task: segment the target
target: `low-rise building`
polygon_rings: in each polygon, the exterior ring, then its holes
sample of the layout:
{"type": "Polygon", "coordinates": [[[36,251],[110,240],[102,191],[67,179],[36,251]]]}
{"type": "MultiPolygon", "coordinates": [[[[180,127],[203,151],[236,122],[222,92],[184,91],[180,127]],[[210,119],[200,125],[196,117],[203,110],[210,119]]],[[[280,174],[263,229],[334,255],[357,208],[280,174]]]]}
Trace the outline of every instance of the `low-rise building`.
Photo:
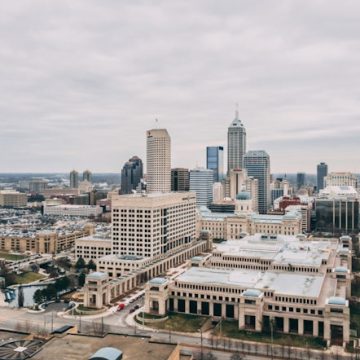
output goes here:
{"type": "Polygon", "coordinates": [[[5,207],[10,207],[17,208],[26,207],[27,205],[27,196],[25,193],[21,193],[17,191],[13,190],[1,190],[0,193],[0,206],[5,207]]]}
{"type": "Polygon", "coordinates": [[[349,297],[351,289],[351,238],[345,236],[338,240],[310,241],[303,237],[279,237],[271,235],[258,235],[217,245],[211,258],[203,262],[197,260],[198,266],[193,266],[173,279],[159,278],[150,280],[146,286],[145,299],[145,313],[164,315],[168,312],[175,312],[211,316],[215,321],[236,320],[240,329],[261,332],[272,326],[278,332],[312,336],[324,338],[330,344],[344,344],[350,341],[349,297]]]}
{"type": "Polygon", "coordinates": [[[72,216],[89,217],[93,216],[94,217],[101,215],[103,209],[99,206],[87,205],[56,205],[52,206],[44,206],[44,215],[61,216],[72,216]]]}

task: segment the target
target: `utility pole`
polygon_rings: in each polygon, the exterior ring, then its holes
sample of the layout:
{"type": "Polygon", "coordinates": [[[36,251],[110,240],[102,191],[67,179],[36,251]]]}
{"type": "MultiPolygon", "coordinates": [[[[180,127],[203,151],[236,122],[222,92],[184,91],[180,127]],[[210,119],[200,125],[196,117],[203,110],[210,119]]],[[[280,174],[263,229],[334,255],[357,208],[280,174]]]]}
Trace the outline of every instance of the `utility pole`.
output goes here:
{"type": "Polygon", "coordinates": [[[54,325],[54,321],[53,310],[51,313],[51,333],[53,333],[54,329],[53,330],[54,325]]]}

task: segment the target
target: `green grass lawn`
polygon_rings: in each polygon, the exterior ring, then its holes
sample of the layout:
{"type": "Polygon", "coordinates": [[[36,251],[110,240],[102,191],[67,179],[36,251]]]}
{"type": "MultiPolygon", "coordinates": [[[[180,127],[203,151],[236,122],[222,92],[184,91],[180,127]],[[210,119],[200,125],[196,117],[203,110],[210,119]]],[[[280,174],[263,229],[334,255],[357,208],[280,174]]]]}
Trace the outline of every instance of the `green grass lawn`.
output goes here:
{"type": "Polygon", "coordinates": [[[31,272],[26,272],[19,275],[16,275],[16,284],[26,284],[42,279],[46,277],[42,275],[37,273],[31,272]]]}
{"type": "MultiPolygon", "coordinates": [[[[270,334],[253,332],[251,331],[239,330],[237,321],[232,322],[230,321],[223,321],[221,326],[222,330],[221,329],[222,336],[244,340],[260,342],[271,343],[271,338],[270,334]]],[[[274,344],[295,346],[298,347],[305,347],[307,346],[311,348],[322,349],[326,347],[326,343],[323,339],[290,334],[278,333],[274,332],[274,344]]],[[[216,335],[220,335],[220,329],[219,324],[216,329],[216,335]]]]}
{"type": "Polygon", "coordinates": [[[151,324],[147,324],[147,326],[159,329],[175,331],[184,332],[197,332],[201,328],[208,318],[204,316],[200,316],[183,314],[178,314],[172,313],[168,315],[168,319],[162,322],[158,323],[151,324]]]}
{"type": "Polygon", "coordinates": [[[0,258],[3,259],[13,261],[21,260],[27,258],[27,256],[25,255],[21,255],[11,254],[7,252],[1,251],[0,252],[0,258]]]}

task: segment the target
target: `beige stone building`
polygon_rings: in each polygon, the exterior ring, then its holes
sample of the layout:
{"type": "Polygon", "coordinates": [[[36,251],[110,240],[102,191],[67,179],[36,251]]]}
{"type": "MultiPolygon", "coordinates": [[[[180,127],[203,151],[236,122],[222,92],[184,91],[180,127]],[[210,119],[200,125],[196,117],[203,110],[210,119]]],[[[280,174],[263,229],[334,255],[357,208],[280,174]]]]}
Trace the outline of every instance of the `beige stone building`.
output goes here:
{"type": "Polygon", "coordinates": [[[27,196],[25,193],[21,193],[17,191],[13,190],[1,190],[0,193],[0,206],[5,207],[12,207],[17,208],[26,207],[27,205],[27,196]]]}
{"type": "Polygon", "coordinates": [[[77,239],[94,234],[94,225],[90,224],[86,224],[82,230],[68,231],[59,232],[53,231],[40,231],[34,235],[29,237],[16,235],[12,236],[8,236],[0,235],[0,250],[6,251],[10,251],[40,253],[56,253],[72,248],[75,244],[76,239],[77,239]]]}
{"type": "Polygon", "coordinates": [[[288,235],[296,235],[302,232],[302,216],[300,212],[294,211],[290,211],[284,215],[267,215],[257,214],[242,210],[243,211],[237,214],[217,213],[212,213],[206,209],[201,209],[201,210],[197,218],[197,227],[198,231],[209,231],[214,239],[221,239],[225,240],[232,239],[239,239],[245,234],[249,234],[251,235],[256,233],[288,235]]]}
{"type": "Polygon", "coordinates": [[[218,321],[222,319],[237,321],[239,328],[258,332],[267,330],[272,326],[274,331],[323,338],[330,344],[342,345],[349,342],[350,336],[349,304],[348,299],[351,289],[351,238],[344,236],[339,239],[325,240],[307,239],[303,237],[288,237],[259,234],[217,245],[211,257],[207,257],[204,261],[197,259],[188,270],[173,279],[165,278],[151,279],[146,286],[145,305],[145,312],[154,314],[165,315],[168,311],[209,316],[218,321]]]}

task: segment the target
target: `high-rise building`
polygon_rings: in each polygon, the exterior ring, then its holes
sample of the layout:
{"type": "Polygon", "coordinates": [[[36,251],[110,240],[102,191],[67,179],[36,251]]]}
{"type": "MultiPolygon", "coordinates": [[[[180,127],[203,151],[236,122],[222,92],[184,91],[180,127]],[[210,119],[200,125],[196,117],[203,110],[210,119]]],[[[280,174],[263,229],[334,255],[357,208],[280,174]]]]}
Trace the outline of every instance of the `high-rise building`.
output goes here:
{"type": "Polygon", "coordinates": [[[300,173],[297,173],[297,178],[296,176],[297,182],[297,184],[296,185],[298,190],[305,186],[306,182],[306,174],[302,172],[298,172],[300,173]]]}
{"type": "Polygon", "coordinates": [[[70,187],[73,188],[78,188],[79,184],[79,174],[76,170],[72,170],[70,173],[70,187]]]}
{"type": "Polygon", "coordinates": [[[30,193],[41,193],[46,189],[48,185],[48,181],[46,179],[38,178],[33,178],[29,183],[29,189],[30,193]]]}
{"type": "Polygon", "coordinates": [[[249,151],[245,154],[244,159],[244,168],[247,170],[248,176],[251,176],[258,180],[258,211],[263,214],[266,214],[269,208],[270,202],[270,157],[265,151],[261,150],[257,150],[255,151],[249,151]]]}
{"type": "Polygon", "coordinates": [[[160,192],[171,192],[171,139],[166,129],[153,129],[147,131],[147,190],[149,193],[160,192]]]}
{"type": "Polygon", "coordinates": [[[189,191],[190,187],[189,180],[190,176],[189,171],[187,168],[175,168],[171,170],[171,191],[189,191]]]}
{"type": "Polygon", "coordinates": [[[328,166],[326,163],[322,162],[321,163],[317,165],[317,190],[318,192],[324,188],[324,179],[328,174],[328,166]]]}
{"type": "Polygon", "coordinates": [[[173,251],[177,248],[189,243],[194,239],[196,231],[196,201],[195,194],[191,193],[168,193],[156,194],[136,194],[115,196],[112,201],[112,240],[113,254],[127,256],[132,255],[150,258],[158,256],[173,251]]]}
{"type": "Polygon", "coordinates": [[[206,148],[206,157],[207,169],[209,169],[213,170],[214,176],[214,182],[218,182],[222,181],[224,177],[223,162],[223,156],[224,148],[221,146],[210,146],[206,148]]]}
{"type": "Polygon", "coordinates": [[[228,173],[233,169],[242,169],[244,166],[243,158],[246,152],[246,130],[242,122],[239,118],[238,109],[235,114],[235,118],[231,124],[228,129],[228,173]]]}
{"type": "Polygon", "coordinates": [[[87,181],[91,183],[92,181],[92,175],[91,171],[87,169],[87,171],[86,169],[83,173],[83,181],[87,181]]]}
{"type": "Polygon", "coordinates": [[[137,189],[143,177],[143,164],[141,159],[137,156],[133,156],[129,161],[125,163],[122,169],[121,174],[121,194],[128,194],[132,193],[132,191],[137,189]]]}
{"type": "Polygon", "coordinates": [[[206,206],[210,205],[213,199],[213,171],[208,169],[201,168],[197,168],[190,171],[190,191],[196,192],[196,198],[197,206],[206,206]]]}

